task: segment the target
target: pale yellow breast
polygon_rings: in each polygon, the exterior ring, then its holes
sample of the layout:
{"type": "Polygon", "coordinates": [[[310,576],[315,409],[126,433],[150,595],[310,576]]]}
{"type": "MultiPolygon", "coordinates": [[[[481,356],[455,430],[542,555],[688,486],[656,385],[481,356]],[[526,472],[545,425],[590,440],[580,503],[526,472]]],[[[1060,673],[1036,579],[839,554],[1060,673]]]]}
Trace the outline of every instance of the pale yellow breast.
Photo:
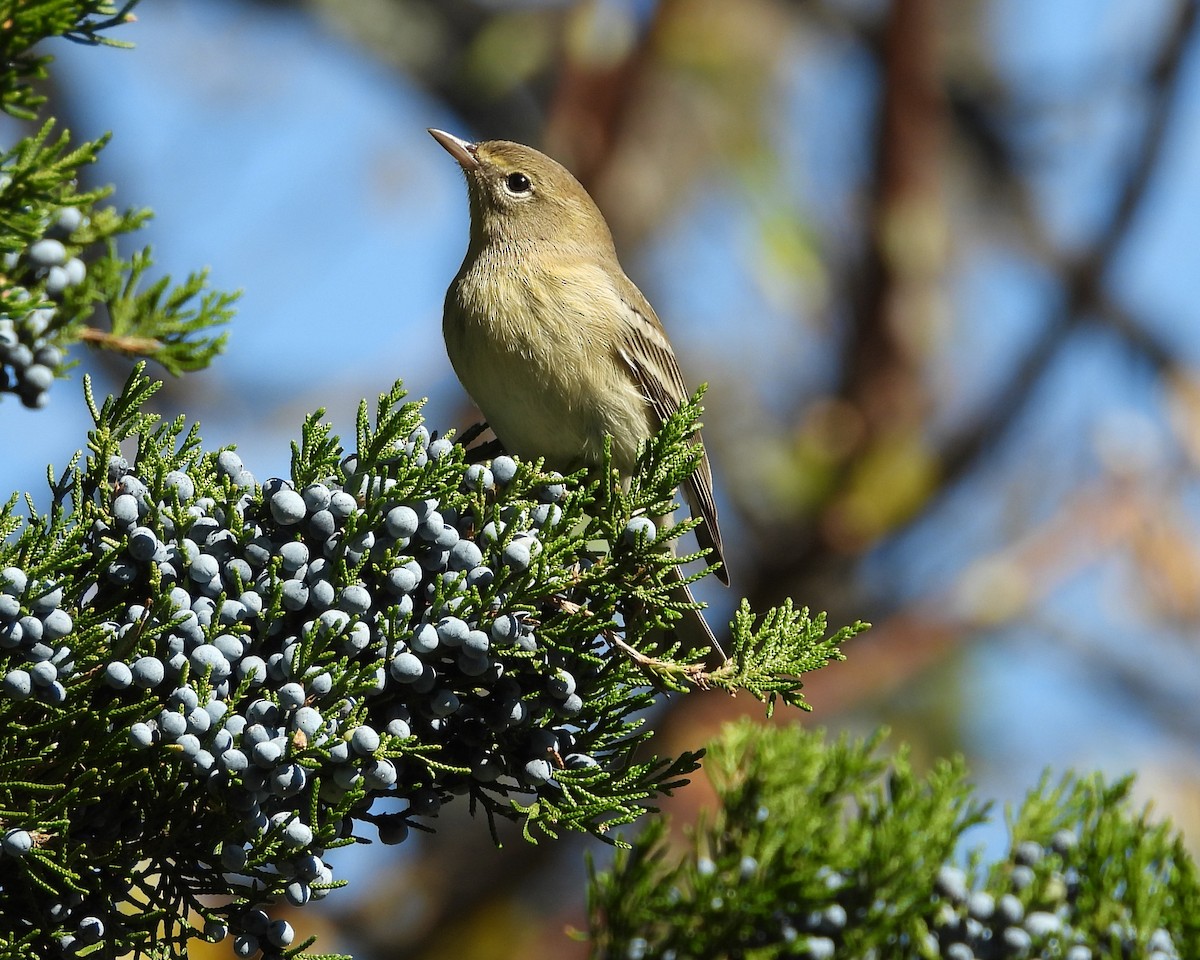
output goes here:
{"type": "Polygon", "coordinates": [[[651,411],[620,360],[616,339],[621,335],[620,311],[626,309],[601,268],[585,263],[566,268],[558,262],[554,276],[531,269],[527,258],[510,251],[484,251],[463,267],[447,295],[444,329],[448,353],[457,375],[508,451],[525,458],[544,457],[552,468],[566,471],[602,461],[604,435],[613,434],[616,465],[626,471],[632,466],[638,442],[652,433],[651,411]]]}

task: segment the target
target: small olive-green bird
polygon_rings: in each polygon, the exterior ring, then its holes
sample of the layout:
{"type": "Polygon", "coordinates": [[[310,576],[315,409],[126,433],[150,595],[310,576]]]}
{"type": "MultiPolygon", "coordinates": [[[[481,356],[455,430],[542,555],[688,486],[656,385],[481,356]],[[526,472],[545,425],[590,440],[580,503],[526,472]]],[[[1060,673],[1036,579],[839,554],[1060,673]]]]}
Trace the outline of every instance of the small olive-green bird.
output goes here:
{"type": "MultiPolygon", "coordinates": [[[[446,294],[443,328],[448,354],[456,374],[507,451],[526,459],[544,458],[548,467],[565,473],[603,463],[605,436],[612,436],[613,465],[626,477],[632,473],[640,442],[649,439],[689,395],[667,335],[653,308],[620,267],[609,227],[595,202],[568,169],[533,148],[509,141],[470,142],[432,128],[430,134],[459,162],[467,182],[471,223],[467,253],[446,294]]],[[[722,563],[716,575],[728,585],[707,454],[703,456],[684,491],[693,515],[703,520],[696,530],[699,545],[712,549],[708,559],[722,563]]],[[[693,623],[703,634],[681,639],[686,647],[708,645],[720,659],[725,656],[698,611],[693,623]]],[[[691,602],[690,592],[680,583],[676,597],[691,602]]]]}

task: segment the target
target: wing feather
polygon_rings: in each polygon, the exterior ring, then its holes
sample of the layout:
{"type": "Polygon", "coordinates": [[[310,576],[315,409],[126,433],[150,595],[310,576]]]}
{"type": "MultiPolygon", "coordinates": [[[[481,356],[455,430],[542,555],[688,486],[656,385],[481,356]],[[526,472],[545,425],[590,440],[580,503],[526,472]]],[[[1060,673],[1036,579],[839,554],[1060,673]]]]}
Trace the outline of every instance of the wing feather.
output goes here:
{"type": "MultiPolygon", "coordinates": [[[[689,395],[679,366],[661,323],[644,297],[629,283],[636,296],[624,295],[623,299],[628,310],[626,335],[620,353],[660,424],[677,411],[683,398],[689,395]]],[[[684,491],[692,513],[703,521],[695,530],[700,547],[710,549],[709,560],[721,564],[715,575],[727,586],[730,580],[725,565],[712,483],[711,469],[706,452],[703,452],[697,468],[686,484],[684,491]]],[[[693,441],[703,443],[698,431],[693,441]]]]}

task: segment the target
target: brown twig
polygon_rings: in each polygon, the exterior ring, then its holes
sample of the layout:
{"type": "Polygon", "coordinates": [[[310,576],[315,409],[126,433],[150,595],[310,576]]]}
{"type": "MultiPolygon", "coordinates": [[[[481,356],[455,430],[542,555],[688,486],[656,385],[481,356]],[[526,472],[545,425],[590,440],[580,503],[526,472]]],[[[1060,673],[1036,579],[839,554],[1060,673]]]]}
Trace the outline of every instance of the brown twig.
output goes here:
{"type": "Polygon", "coordinates": [[[159,340],[152,338],[115,334],[111,332],[84,326],[79,333],[79,339],[104,349],[112,350],[132,355],[142,356],[152,354],[161,349],[163,345],[159,340]]]}
{"type": "MultiPolygon", "coordinates": [[[[615,630],[603,629],[601,633],[612,647],[620,651],[640,666],[656,674],[682,676],[700,689],[705,690],[711,689],[713,677],[718,671],[708,671],[703,664],[680,664],[652,657],[638,650],[622,638],[615,630]]],[[[559,609],[568,614],[584,613],[589,616],[595,615],[591,611],[580,605],[561,597],[556,596],[551,599],[559,609]]]]}

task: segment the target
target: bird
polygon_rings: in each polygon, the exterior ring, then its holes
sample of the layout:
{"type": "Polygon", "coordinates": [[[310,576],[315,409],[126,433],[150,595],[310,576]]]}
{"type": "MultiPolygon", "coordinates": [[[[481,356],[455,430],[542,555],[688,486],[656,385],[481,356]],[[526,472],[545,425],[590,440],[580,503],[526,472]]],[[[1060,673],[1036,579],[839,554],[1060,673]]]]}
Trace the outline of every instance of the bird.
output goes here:
{"type": "MultiPolygon", "coordinates": [[[[465,257],[444,298],[443,331],[447,352],[456,375],[506,451],[525,459],[543,458],[548,468],[565,473],[603,465],[606,437],[611,437],[612,463],[624,479],[632,474],[640,443],[650,438],[690,395],[666,332],[651,304],[621,268],[611,231],[595,201],[566,167],[532,147],[504,139],[472,142],[431,127],[428,132],[458,163],[466,178],[471,227],[465,257]]],[[[701,519],[695,534],[722,584],[728,585],[709,460],[701,445],[701,459],[683,489],[693,517],[701,519]]],[[[675,627],[684,649],[707,645],[713,665],[727,657],[698,609],[688,628],[675,627]]],[[[673,599],[692,603],[692,595],[674,567],[673,599]]]]}

